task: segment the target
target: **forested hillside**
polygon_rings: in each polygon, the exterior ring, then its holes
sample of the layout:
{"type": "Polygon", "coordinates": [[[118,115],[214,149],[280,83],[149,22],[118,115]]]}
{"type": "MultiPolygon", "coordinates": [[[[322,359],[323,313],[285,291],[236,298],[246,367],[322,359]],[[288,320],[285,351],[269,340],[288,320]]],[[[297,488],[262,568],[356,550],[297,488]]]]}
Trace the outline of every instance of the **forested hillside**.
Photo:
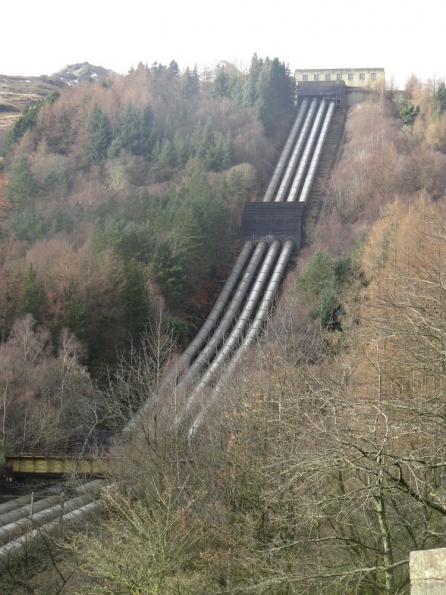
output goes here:
{"type": "MultiPolygon", "coordinates": [[[[186,429],[158,426],[115,449],[114,486],[105,492],[105,514],[91,523],[89,534],[51,543],[28,556],[26,565],[4,579],[5,588],[15,593],[107,593],[170,594],[223,593],[359,595],[409,594],[408,555],[411,550],[446,546],[444,532],[446,512],[444,438],[445,432],[444,373],[446,242],[445,219],[446,158],[446,93],[444,83],[436,86],[411,79],[404,93],[382,91],[349,111],[344,148],[329,188],[329,201],[318,226],[284,284],[279,304],[261,340],[249,353],[237,373],[228,378],[207,421],[191,444],[186,429]]],[[[81,249],[64,239],[70,250],[88,259],[88,272],[96,256],[100,273],[119,260],[120,266],[150,267],[148,280],[167,288],[152,260],[127,255],[118,231],[127,225],[128,186],[115,192],[112,212],[106,195],[95,207],[95,220],[84,220],[85,239],[81,249]]],[[[97,413],[116,421],[132,398],[156,385],[162,359],[153,356],[171,350],[169,330],[161,316],[142,346],[118,366],[111,388],[96,392],[97,413]]],[[[175,173],[152,156],[149,169],[161,203],[181,209],[193,202],[192,184],[212,193],[237,175],[246,197],[262,182],[262,171],[248,187],[246,165],[219,174],[195,153],[191,161],[175,173]]],[[[231,119],[242,110],[247,128],[239,138],[234,129],[212,128],[215,148],[231,139],[234,157],[245,145],[244,161],[259,169],[267,161],[275,128],[257,137],[255,149],[246,139],[261,129],[253,108],[244,107],[237,81],[226,69],[218,73],[208,95],[195,100],[224,107],[231,119]]],[[[100,187],[100,174],[108,185],[109,166],[118,167],[127,177],[140,156],[122,148],[85,167],[82,179],[75,178],[69,196],[84,197],[80,205],[88,211],[88,189],[100,187]]],[[[28,240],[8,240],[16,256],[22,250],[22,286],[43,283],[44,246],[62,241],[57,234],[27,247],[28,240]]],[[[11,169],[26,145],[33,147],[27,168],[38,180],[33,161],[39,154],[37,133],[45,115],[62,106],[59,101],[39,112],[35,127],[19,139],[11,169]]],[[[154,227],[155,251],[166,242],[165,250],[180,250],[175,228],[166,217],[154,227]]],[[[67,148],[81,164],[89,154],[92,115],[84,126],[83,151],[67,148]]],[[[236,225],[237,209],[234,194],[225,199],[213,193],[215,204],[231,204],[226,217],[236,225]]],[[[88,113],[108,115],[110,130],[116,130],[111,110],[95,98],[88,113]]],[[[14,327],[4,349],[21,348],[20,327],[14,327]]],[[[195,271],[197,287],[212,273],[197,257],[203,269],[195,271]]],[[[49,311],[34,288],[39,317],[49,311]]],[[[154,76],[143,67],[128,75],[134,78],[154,76]]],[[[192,144],[198,121],[189,133],[178,132],[192,144]]],[[[100,89],[98,97],[110,99],[113,87],[100,89]]],[[[142,221],[134,217],[132,239],[142,221]]],[[[184,74],[173,78],[183,89],[184,74]]],[[[74,258],[58,271],[71,270],[74,258]]],[[[66,361],[62,347],[57,362],[66,361]]],[[[173,143],[177,132],[172,115],[173,143]]],[[[143,118],[145,102],[137,105],[143,118]]]]}
{"type": "Polygon", "coordinates": [[[57,366],[62,353],[70,357],[77,370],[103,384],[115,373],[117,362],[139,344],[143,332],[156,320],[160,299],[164,301],[170,327],[179,350],[196,331],[225,278],[238,249],[239,222],[244,202],[258,199],[293,115],[293,91],[289,71],[279,60],[253,58],[249,72],[241,73],[234,68],[221,66],[206,76],[188,68],[182,74],[174,60],[169,66],[140,64],[124,77],[107,78],[66,88],[28,105],[4,141],[3,192],[7,207],[1,226],[0,283],[2,358],[0,381],[5,397],[2,417],[5,445],[19,448],[48,441],[46,426],[58,418],[59,435],[79,436],[79,427],[86,424],[85,412],[73,427],[66,405],[70,393],[88,395],[74,386],[78,380],[56,379],[49,369],[57,366]],[[23,334],[33,342],[37,354],[30,360],[20,338],[23,334]],[[36,422],[49,404],[54,420],[36,422]],[[66,354],[64,344],[77,345],[66,354]],[[16,419],[28,419],[26,429],[16,419]]]}

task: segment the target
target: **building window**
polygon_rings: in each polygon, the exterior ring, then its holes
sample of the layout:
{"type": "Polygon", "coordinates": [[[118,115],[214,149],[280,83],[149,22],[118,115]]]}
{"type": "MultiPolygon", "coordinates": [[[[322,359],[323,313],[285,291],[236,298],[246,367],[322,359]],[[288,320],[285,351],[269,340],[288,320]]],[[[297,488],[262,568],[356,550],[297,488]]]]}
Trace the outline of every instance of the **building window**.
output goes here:
{"type": "Polygon", "coordinates": [[[371,73],[371,80],[374,81],[376,80],[376,73],[371,73]]]}
{"type": "Polygon", "coordinates": [[[330,81],[331,79],[331,74],[325,74],[325,79],[326,81],[330,81]]]}
{"type": "Polygon", "coordinates": [[[353,74],[349,73],[348,76],[348,80],[351,81],[353,80],[353,74]]]}
{"type": "Polygon", "coordinates": [[[319,81],[319,74],[315,74],[314,77],[314,81],[319,81]]]}
{"type": "Polygon", "coordinates": [[[339,72],[336,76],[337,80],[342,80],[342,74],[340,73],[339,72]]]}
{"type": "Polygon", "coordinates": [[[303,74],[302,76],[302,80],[304,81],[308,81],[308,76],[307,74],[303,74]]]}
{"type": "Polygon", "coordinates": [[[359,80],[365,80],[365,73],[360,73],[359,76],[359,80]]]}

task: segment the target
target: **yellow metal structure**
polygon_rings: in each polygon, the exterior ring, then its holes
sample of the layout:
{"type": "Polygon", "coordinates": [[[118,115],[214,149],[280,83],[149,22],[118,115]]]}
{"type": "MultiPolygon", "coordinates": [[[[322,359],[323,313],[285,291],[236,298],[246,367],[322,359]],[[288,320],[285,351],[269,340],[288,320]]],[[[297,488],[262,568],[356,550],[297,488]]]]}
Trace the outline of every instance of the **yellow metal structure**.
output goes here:
{"type": "Polygon", "coordinates": [[[102,475],[106,474],[109,466],[109,459],[78,459],[58,456],[54,456],[19,454],[21,455],[6,456],[6,466],[10,468],[14,474],[28,474],[45,475],[70,474],[74,472],[84,475],[102,475]]]}

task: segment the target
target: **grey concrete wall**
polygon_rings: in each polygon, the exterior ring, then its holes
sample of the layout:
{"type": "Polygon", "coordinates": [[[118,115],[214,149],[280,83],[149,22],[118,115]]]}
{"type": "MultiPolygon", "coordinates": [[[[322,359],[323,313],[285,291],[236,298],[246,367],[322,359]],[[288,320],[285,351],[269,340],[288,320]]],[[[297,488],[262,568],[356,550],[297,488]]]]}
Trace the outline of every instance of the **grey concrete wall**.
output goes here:
{"type": "Polygon", "coordinates": [[[415,551],[410,553],[409,564],[411,587],[411,595],[446,595],[446,548],[421,551],[415,551]]]}

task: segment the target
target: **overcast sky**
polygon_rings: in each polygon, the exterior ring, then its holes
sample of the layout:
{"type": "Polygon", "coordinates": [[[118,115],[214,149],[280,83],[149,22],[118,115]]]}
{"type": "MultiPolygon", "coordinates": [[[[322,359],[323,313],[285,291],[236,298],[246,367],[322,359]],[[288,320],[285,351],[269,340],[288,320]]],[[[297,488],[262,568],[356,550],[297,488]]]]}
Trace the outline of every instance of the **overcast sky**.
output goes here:
{"type": "Polygon", "coordinates": [[[396,84],[401,86],[413,72],[424,81],[430,78],[444,79],[446,72],[446,46],[444,32],[446,17],[446,3],[442,0],[297,0],[225,0],[221,2],[210,0],[79,0],[72,2],[61,0],[23,0],[16,2],[3,0],[0,11],[0,74],[29,76],[54,73],[67,65],[86,61],[124,74],[141,61],[150,65],[155,61],[167,64],[174,58],[182,69],[197,63],[199,70],[219,60],[236,62],[239,67],[247,67],[254,52],[260,57],[277,57],[294,68],[340,68],[385,67],[388,82],[393,77],[396,84]]]}

